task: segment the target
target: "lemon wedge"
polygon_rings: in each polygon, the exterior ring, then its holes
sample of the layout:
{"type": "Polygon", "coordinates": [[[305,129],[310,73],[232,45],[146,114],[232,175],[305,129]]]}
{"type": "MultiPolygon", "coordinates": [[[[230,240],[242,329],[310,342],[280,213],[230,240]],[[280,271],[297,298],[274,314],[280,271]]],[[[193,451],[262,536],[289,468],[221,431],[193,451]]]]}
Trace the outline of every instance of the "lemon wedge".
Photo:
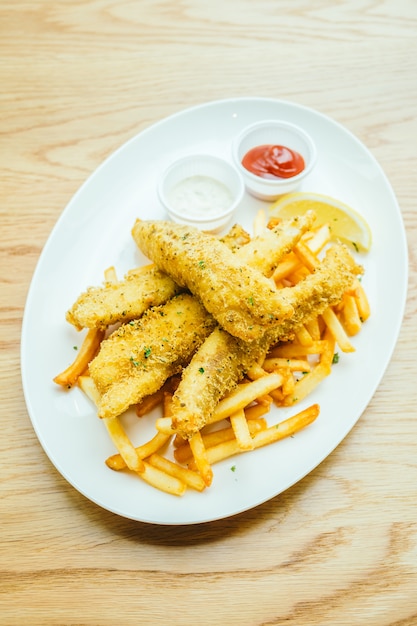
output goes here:
{"type": "Polygon", "coordinates": [[[316,225],[320,226],[327,223],[331,229],[332,239],[338,239],[353,247],[357,251],[366,252],[370,250],[372,242],[372,234],[369,226],[363,216],[346,204],[334,198],[321,194],[309,192],[297,192],[287,194],[278,199],[270,208],[271,215],[278,217],[287,218],[303,214],[310,209],[316,213],[316,225]]]}

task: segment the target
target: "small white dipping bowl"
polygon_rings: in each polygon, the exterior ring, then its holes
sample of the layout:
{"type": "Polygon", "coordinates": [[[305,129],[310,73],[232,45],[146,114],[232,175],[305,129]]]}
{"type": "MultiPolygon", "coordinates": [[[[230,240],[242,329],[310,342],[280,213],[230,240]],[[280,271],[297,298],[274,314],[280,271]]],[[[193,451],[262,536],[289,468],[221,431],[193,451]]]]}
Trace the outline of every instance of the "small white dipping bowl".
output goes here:
{"type": "Polygon", "coordinates": [[[160,178],[157,189],[159,198],[172,220],[178,223],[194,226],[206,232],[216,232],[227,226],[243,197],[245,189],[243,178],[229,162],[212,155],[197,154],[186,156],[172,163],[160,178]]]}
{"type": "Polygon", "coordinates": [[[253,124],[245,128],[232,142],[232,155],[236,167],[243,177],[248,192],[259,199],[271,201],[286,193],[295,191],[311,172],[316,162],[316,150],[314,142],[304,130],[294,124],[278,120],[265,120],[253,124]],[[267,144],[284,146],[299,153],[304,158],[305,168],[298,174],[289,178],[264,178],[249,171],[242,164],[242,158],[253,148],[267,144]]]}

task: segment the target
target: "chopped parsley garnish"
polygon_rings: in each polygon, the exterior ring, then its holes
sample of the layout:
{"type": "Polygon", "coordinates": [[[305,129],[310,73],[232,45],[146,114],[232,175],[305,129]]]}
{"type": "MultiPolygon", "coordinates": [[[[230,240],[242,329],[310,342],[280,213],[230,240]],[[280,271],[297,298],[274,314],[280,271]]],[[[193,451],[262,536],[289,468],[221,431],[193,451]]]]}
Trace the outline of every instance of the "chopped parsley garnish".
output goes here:
{"type": "Polygon", "coordinates": [[[338,353],[334,353],[332,361],[333,364],[337,364],[339,361],[339,355],[338,353]]]}
{"type": "Polygon", "coordinates": [[[198,371],[199,371],[200,374],[203,374],[205,370],[204,369],[203,367],[200,367],[198,371]]]}
{"type": "Polygon", "coordinates": [[[145,347],[144,350],[144,356],[145,358],[149,358],[150,354],[151,356],[152,349],[149,347],[145,347]]]}
{"type": "Polygon", "coordinates": [[[204,260],[200,260],[198,263],[198,264],[200,268],[200,269],[204,269],[205,267],[205,262],[204,260]]]}
{"type": "Polygon", "coordinates": [[[130,358],[131,363],[136,367],[140,366],[139,365],[139,362],[137,360],[136,361],[132,355],[130,358]]]}

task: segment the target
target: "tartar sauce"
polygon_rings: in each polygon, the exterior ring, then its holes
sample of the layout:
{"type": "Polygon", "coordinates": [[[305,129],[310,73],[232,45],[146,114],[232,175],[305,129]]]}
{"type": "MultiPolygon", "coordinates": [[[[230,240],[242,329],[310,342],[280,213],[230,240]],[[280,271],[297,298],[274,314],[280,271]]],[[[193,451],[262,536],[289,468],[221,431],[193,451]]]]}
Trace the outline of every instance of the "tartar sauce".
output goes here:
{"type": "Polygon", "coordinates": [[[210,177],[206,176],[197,175],[186,178],[175,186],[170,193],[170,199],[173,209],[185,215],[196,217],[205,217],[214,216],[220,213],[226,209],[231,205],[233,199],[230,190],[222,183],[210,177]]]}

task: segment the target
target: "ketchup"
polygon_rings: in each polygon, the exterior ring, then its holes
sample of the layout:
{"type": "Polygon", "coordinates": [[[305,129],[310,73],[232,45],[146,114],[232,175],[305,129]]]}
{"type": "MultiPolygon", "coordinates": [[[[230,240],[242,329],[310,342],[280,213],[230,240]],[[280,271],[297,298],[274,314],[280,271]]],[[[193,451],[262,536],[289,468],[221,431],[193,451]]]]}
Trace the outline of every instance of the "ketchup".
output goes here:
{"type": "Polygon", "coordinates": [[[278,145],[260,145],[249,150],[242,159],[242,165],[249,171],[258,176],[269,179],[280,178],[290,178],[300,173],[305,167],[305,163],[301,154],[287,147],[278,145]]]}

